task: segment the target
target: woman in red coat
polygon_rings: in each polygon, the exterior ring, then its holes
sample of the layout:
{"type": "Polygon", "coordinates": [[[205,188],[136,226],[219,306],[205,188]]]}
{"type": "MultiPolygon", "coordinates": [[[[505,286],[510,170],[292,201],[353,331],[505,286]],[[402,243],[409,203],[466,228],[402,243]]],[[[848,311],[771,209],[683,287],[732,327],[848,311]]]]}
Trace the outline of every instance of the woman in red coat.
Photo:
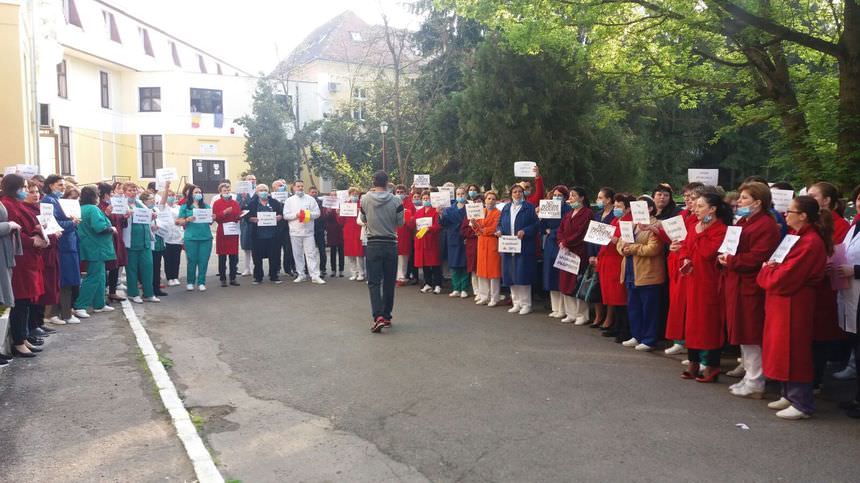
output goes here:
{"type": "Polygon", "coordinates": [[[47,247],[47,242],[41,235],[41,230],[35,217],[22,203],[26,195],[24,179],[17,174],[6,174],[0,183],[0,199],[8,213],[8,221],[17,225],[20,236],[20,246],[15,258],[15,265],[12,275],[12,288],[16,304],[11,308],[9,316],[12,341],[12,354],[19,357],[34,357],[37,350],[27,341],[30,312],[32,306],[44,292],[43,277],[40,263],[43,249],[47,247]]]}
{"type": "MultiPolygon", "coordinates": [[[[329,250],[329,256],[332,278],[336,277],[343,278],[344,274],[345,259],[344,252],[344,243],[343,226],[340,225],[336,209],[328,208],[323,208],[320,217],[325,224],[326,240],[326,245],[329,250]]],[[[336,191],[330,191],[329,197],[336,198],[336,191]]]]}
{"type": "MultiPolygon", "coordinates": [[[[563,247],[580,257],[581,262],[579,271],[584,272],[587,265],[587,245],[584,241],[590,222],[594,216],[589,204],[586,191],[580,187],[572,187],[569,191],[568,203],[572,209],[569,213],[562,218],[556,237],[560,248],[563,247]]],[[[576,297],[575,294],[577,290],[580,274],[573,274],[563,270],[558,270],[559,290],[563,295],[563,310],[566,316],[560,321],[564,323],[575,323],[575,325],[585,325],[589,318],[589,308],[587,302],[576,297]]]]}
{"type": "Polygon", "coordinates": [[[414,240],[414,264],[416,268],[423,268],[425,285],[421,290],[422,294],[433,292],[437,294],[441,293],[442,276],[441,269],[440,242],[439,238],[441,229],[438,212],[431,204],[429,191],[424,191],[421,196],[422,205],[415,211],[415,222],[416,230],[414,240]],[[426,222],[427,226],[423,226],[426,222]]]}
{"type": "Polygon", "coordinates": [[[229,257],[229,285],[234,286],[240,285],[236,280],[238,272],[239,234],[238,226],[241,216],[241,208],[238,202],[232,198],[229,183],[223,183],[219,185],[220,196],[213,202],[212,207],[214,220],[218,223],[216,234],[216,253],[218,257],[218,273],[222,288],[227,286],[227,261],[229,257]],[[225,224],[233,228],[234,235],[224,235],[225,224]]]}
{"type": "Polygon", "coordinates": [[[816,306],[817,288],[825,276],[826,257],[832,249],[832,224],[829,210],[820,210],[818,203],[811,196],[801,196],[793,200],[786,216],[791,235],[799,237],[784,259],[782,263],[766,262],[757,276],[757,282],[766,292],[764,333],[763,338],[763,363],[764,375],[768,378],[782,382],[782,398],[769,404],[769,408],[779,410],[776,416],[786,419],[806,419],[814,412],[813,384],[814,374],[812,347],[816,306]]]}
{"type": "Polygon", "coordinates": [[[613,198],[613,217],[611,224],[615,229],[615,233],[609,244],[600,248],[597,258],[597,268],[601,291],[601,299],[606,308],[606,317],[603,322],[603,335],[610,337],[615,336],[619,341],[628,340],[622,336],[627,335],[625,326],[626,316],[624,309],[627,304],[627,294],[625,286],[621,281],[621,271],[622,257],[616,248],[620,234],[619,221],[632,221],[630,210],[630,203],[636,199],[625,193],[618,193],[613,198]]]}
{"type": "MultiPolygon", "coordinates": [[[[32,333],[37,329],[45,324],[45,310],[47,306],[59,304],[60,296],[59,233],[48,236],[48,246],[43,249],[39,262],[42,273],[44,292],[30,307],[29,329],[30,335],[27,339],[34,344],[41,345],[42,339],[32,333]]],[[[26,183],[27,196],[22,205],[35,217],[41,214],[40,207],[41,191],[38,184],[29,179],[26,183]]]]}
{"type": "Polygon", "coordinates": [[[414,225],[413,221],[415,209],[412,199],[408,194],[407,188],[403,185],[397,185],[395,188],[395,195],[401,200],[404,207],[404,224],[397,228],[397,251],[398,255],[397,272],[397,286],[406,286],[408,279],[409,259],[412,253],[413,247],[414,225]]]}
{"type": "Polygon", "coordinates": [[[771,191],[767,185],[759,182],[751,182],[741,186],[736,214],[741,217],[735,225],[742,229],[735,255],[719,254],[718,261],[723,267],[723,285],[729,343],[740,346],[745,375],[743,379],[729,388],[732,395],[761,399],[765,389],[765,379],[762,373],[762,336],[764,324],[764,313],[765,293],[755,281],[763,262],[767,261],[780,242],[780,228],[770,213],[771,201],[771,191]]]}
{"type": "MultiPolygon", "coordinates": [[[[343,227],[344,253],[351,275],[348,280],[355,281],[363,281],[365,278],[364,247],[361,238],[362,227],[357,222],[357,217],[353,216],[345,217],[338,215],[338,222],[343,227]]],[[[356,188],[349,188],[350,202],[359,204],[360,191],[356,188]]],[[[360,212],[360,206],[358,212],[360,212]]]]}
{"type": "Polygon", "coordinates": [[[720,372],[720,360],[721,350],[725,342],[725,323],[723,305],[719,290],[721,276],[717,261],[718,251],[725,237],[727,226],[732,223],[733,215],[731,208],[724,202],[722,196],[710,192],[703,194],[696,200],[695,215],[698,221],[683,242],[681,250],[682,259],[680,271],[686,286],[685,339],[690,362],[687,370],[683,372],[681,377],[685,379],[694,379],[698,382],[715,382],[720,372]],[[704,366],[703,374],[699,375],[700,366],[704,366]]]}
{"type": "MultiPolygon", "coordinates": [[[[108,272],[108,286],[109,300],[114,301],[122,301],[126,298],[116,294],[119,278],[119,269],[127,265],[128,255],[122,234],[124,229],[129,223],[128,219],[131,215],[131,211],[124,215],[113,215],[110,200],[114,193],[114,187],[106,183],[99,183],[98,186],[100,201],[98,207],[107,215],[111,222],[112,226],[116,229],[113,234],[116,259],[106,262],[105,268],[108,272]]],[[[115,196],[124,196],[121,191],[115,196]]],[[[78,311],[78,316],[84,311],[78,311]]]]}

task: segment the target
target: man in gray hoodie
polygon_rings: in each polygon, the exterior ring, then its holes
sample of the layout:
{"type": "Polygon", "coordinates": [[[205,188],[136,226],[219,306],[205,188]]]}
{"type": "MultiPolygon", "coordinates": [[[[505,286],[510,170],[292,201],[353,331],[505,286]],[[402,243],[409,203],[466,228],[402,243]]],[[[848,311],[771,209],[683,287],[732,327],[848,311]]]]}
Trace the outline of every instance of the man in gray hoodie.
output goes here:
{"type": "Polygon", "coordinates": [[[397,265],[397,228],[404,224],[404,208],[401,200],[387,191],[388,175],[383,171],[377,171],[373,178],[373,189],[361,197],[360,204],[360,220],[366,225],[367,245],[365,251],[367,275],[373,321],[371,331],[377,333],[391,325],[397,265]]]}

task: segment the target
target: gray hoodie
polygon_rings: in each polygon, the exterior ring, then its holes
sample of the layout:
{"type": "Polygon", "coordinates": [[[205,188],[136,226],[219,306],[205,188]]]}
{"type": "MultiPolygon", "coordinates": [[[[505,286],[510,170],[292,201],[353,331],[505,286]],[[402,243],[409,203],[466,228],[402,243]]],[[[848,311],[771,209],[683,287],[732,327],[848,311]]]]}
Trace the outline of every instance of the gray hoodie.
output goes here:
{"type": "Polygon", "coordinates": [[[361,197],[360,204],[360,219],[366,226],[367,242],[382,241],[396,243],[397,239],[396,232],[398,227],[404,225],[404,208],[401,200],[387,191],[370,191],[361,197]]]}

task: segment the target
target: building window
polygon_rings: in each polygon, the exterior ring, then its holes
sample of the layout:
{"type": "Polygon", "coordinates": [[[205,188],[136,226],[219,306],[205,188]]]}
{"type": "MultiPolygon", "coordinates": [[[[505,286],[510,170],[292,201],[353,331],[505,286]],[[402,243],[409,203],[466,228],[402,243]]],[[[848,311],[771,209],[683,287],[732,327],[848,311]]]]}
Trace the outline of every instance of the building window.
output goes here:
{"type": "Polygon", "coordinates": [[[154,57],[154,53],[150,39],[147,29],[138,27],[141,37],[143,45],[144,53],[149,56],[154,57]]]}
{"type": "Polygon", "coordinates": [[[191,88],[190,92],[191,104],[190,106],[191,112],[208,113],[223,113],[223,108],[222,91],[220,90],[203,89],[191,88]]]}
{"type": "Polygon", "coordinates": [[[60,175],[72,175],[71,169],[70,148],[70,132],[69,127],[64,126],[60,126],[60,175]]]}
{"type": "Polygon", "coordinates": [[[50,128],[51,124],[50,113],[50,108],[49,104],[43,103],[39,103],[39,126],[43,128],[50,128]]]}
{"type": "Polygon", "coordinates": [[[75,4],[75,0],[64,0],[63,2],[64,16],[67,24],[75,25],[82,28],[82,23],[75,4]]]}
{"type": "Polygon", "coordinates": [[[141,87],[139,90],[139,108],[140,112],[160,112],[161,110],[160,102],[161,98],[160,93],[160,87],[141,87]]]}
{"type": "Polygon", "coordinates": [[[67,65],[65,60],[62,60],[57,66],[58,97],[66,99],[68,98],[67,85],[67,65]]]}
{"type": "Polygon", "coordinates": [[[112,12],[103,11],[103,16],[105,24],[105,28],[108,33],[111,40],[118,43],[122,43],[119,33],[115,17],[112,12]]]}
{"type": "Polygon", "coordinates": [[[141,135],[141,177],[146,178],[153,178],[157,169],[161,169],[163,165],[162,138],[160,135],[141,135]]]}
{"type": "Polygon", "coordinates": [[[171,41],[170,40],[170,45],[173,59],[175,66],[180,67],[182,67],[181,61],[179,56],[177,47],[175,42],[171,41]]]}
{"type": "Polygon", "coordinates": [[[108,73],[100,70],[100,77],[101,99],[101,107],[108,109],[110,108],[109,87],[109,80],[108,73]]]}
{"type": "Polygon", "coordinates": [[[352,104],[352,118],[356,120],[364,120],[365,111],[365,107],[367,96],[366,88],[357,87],[353,89],[352,104]]]}
{"type": "Polygon", "coordinates": [[[200,72],[203,73],[207,73],[206,65],[204,59],[202,55],[198,54],[198,59],[200,72]]]}

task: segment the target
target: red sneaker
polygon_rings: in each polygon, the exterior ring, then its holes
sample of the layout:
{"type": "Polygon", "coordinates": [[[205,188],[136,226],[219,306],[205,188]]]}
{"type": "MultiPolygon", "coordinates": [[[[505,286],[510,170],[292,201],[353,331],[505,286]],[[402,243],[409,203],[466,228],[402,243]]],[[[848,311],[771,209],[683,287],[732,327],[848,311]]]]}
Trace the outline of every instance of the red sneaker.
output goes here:
{"type": "Polygon", "coordinates": [[[372,327],[371,330],[372,333],[377,333],[381,332],[382,328],[385,327],[385,322],[386,322],[384,318],[380,316],[376,318],[372,327]]]}

